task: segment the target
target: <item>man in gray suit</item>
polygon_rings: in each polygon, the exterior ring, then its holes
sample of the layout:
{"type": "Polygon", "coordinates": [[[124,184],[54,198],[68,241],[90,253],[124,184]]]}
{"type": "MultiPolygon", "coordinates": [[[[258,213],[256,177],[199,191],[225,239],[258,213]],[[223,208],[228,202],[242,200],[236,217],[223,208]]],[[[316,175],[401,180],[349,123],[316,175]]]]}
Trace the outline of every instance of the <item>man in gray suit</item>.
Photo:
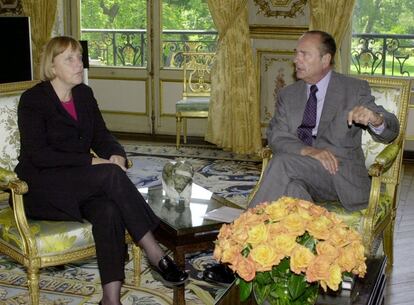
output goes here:
{"type": "Polygon", "coordinates": [[[284,195],[300,198],[311,201],[340,201],[347,210],[358,210],[366,207],[369,199],[370,182],[361,145],[362,130],[366,128],[376,141],[387,143],[395,139],[399,132],[399,123],[397,118],[380,106],[376,105],[367,82],[336,73],[332,70],[336,47],[335,42],[331,35],[321,31],[308,31],[300,38],[297,45],[295,59],[297,82],[280,90],[275,113],[267,131],[268,144],[273,149],[273,157],[264,174],[261,185],[249,206],[252,207],[261,202],[275,200],[284,195]]]}

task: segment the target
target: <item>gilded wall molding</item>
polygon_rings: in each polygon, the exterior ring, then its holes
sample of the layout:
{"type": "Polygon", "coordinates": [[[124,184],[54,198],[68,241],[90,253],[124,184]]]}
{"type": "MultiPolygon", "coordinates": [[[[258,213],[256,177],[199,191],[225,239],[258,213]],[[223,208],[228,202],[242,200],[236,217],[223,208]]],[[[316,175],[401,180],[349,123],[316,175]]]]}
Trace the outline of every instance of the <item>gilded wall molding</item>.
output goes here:
{"type": "Polygon", "coordinates": [[[279,39],[296,40],[309,29],[307,26],[272,26],[252,25],[249,26],[250,35],[252,38],[275,39],[279,39]]]}
{"type": "Polygon", "coordinates": [[[259,11],[257,13],[261,12],[267,17],[272,17],[295,18],[299,14],[303,14],[304,10],[307,0],[254,0],[255,5],[259,7],[259,11]],[[282,10],[273,8],[276,7],[288,7],[288,10],[282,10]],[[290,9],[289,7],[290,4],[290,9]]]}
{"type": "Polygon", "coordinates": [[[22,7],[21,0],[0,0],[0,15],[23,15],[23,11],[22,7]]]}

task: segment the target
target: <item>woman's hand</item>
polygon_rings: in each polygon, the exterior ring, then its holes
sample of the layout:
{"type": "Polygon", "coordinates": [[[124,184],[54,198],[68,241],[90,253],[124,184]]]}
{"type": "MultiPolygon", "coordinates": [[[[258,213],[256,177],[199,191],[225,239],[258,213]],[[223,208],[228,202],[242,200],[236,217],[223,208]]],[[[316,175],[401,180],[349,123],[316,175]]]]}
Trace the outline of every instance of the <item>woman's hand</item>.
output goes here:
{"type": "Polygon", "coordinates": [[[126,159],[123,157],[119,155],[112,155],[109,159],[110,163],[112,163],[116,164],[122,168],[125,172],[127,170],[126,165],[126,159]]]}
{"type": "Polygon", "coordinates": [[[126,171],[125,163],[126,159],[124,157],[117,155],[112,155],[109,160],[97,157],[92,158],[92,165],[103,164],[115,164],[119,166],[122,170],[126,171]]]}

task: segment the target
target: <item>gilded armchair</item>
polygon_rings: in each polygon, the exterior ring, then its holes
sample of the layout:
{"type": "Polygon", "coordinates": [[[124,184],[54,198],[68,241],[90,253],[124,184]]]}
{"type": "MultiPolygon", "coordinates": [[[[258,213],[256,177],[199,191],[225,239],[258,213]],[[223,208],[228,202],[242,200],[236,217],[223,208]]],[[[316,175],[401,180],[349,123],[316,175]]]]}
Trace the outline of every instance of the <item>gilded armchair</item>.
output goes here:
{"type": "Polygon", "coordinates": [[[210,93],[211,87],[209,82],[211,69],[214,59],[215,53],[189,52],[183,52],[183,95],[182,99],[176,102],[176,144],[177,150],[180,146],[181,130],[183,128],[183,138],[185,144],[187,141],[187,118],[207,118],[209,109],[210,93]]]}
{"type": "MultiPolygon", "coordinates": [[[[362,138],[362,145],[366,160],[365,164],[371,178],[371,187],[368,207],[362,211],[350,212],[343,208],[339,202],[317,202],[329,210],[337,213],[346,223],[359,231],[362,235],[367,256],[374,256],[382,236],[383,248],[388,260],[387,271],[391,269],[393,262],[393,239],[395,218],[398,205],[398,192],[402,170],[402,159],[408,106],[410,95],[410,80],[405,78],[361,76],[359,78],[366,79],[369,83],[377,103],[398,117],[400,124],[400,134],[393,142],[387,145],[376,142],[372,139],[368,132],[364,131],[362,138]]],[[[265,148],[262,152],[263,163],[261,176],[257,185],[250,195],[251,200],[257,190],[268,162],[272,156],[271,148],[265,148]]]]}
{"type": "MultiPolygon", "coordinates": [[[[34,85],[35,81],[5,84],[0,84],[0,140],[2,144],[0,151],[0,202],[0,229],[0,252],[10,257],[26,267],[31,304],[35,305],[39,304],[39,269],[50,266],[55,266],[95,256],[95,248],[91,226],[87,221],[83,223],[66,221],[35,221],[27,218],[24,211],[23,196],[28,190],[27,184],[18,178],[13,170],[17,163],[18,152],[20,147],[17,123],[17,106],[21,93],[34,85]],[[14,209],[10,208],[7,202],[8,197],[14,209]]],[[[140,262],[141,256],[139,247],[132,243],[132,249],[134,266],[134,284],[139,287],[140,281],[140,262]]],[[[131,239],[127,234],[127,242],[131,243],[131,239]]]]}

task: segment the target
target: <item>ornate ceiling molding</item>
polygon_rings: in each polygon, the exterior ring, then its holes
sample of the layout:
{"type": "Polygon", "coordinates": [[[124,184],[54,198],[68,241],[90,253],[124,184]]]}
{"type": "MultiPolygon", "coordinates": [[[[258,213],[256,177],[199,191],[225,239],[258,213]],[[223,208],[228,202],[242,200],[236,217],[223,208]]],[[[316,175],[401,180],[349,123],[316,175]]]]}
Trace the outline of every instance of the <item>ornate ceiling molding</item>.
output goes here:
{"type": "Polygon", "coordinates": [[[295,18],[298,14],[302,14],[305,6],[308,0],[254,0],[255,5],[259,7],[258,13],[262,12],[267,17],[272,17],[295,18]],[[283,10],[275,9],[275,7],[288,7],[288,10],[283,10]]]}

